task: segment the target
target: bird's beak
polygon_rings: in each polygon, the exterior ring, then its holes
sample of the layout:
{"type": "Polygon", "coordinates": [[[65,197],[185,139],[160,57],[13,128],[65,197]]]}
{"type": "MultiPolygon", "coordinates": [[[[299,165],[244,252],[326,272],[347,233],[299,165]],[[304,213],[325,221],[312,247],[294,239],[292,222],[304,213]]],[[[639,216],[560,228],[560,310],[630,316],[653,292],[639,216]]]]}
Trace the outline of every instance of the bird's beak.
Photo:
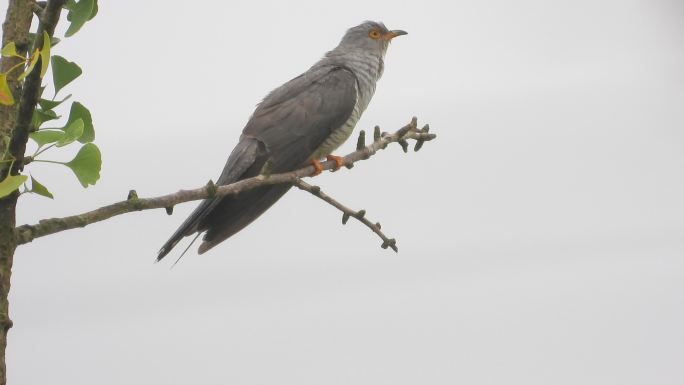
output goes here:
{"type": "Polygon", "coordinates": [[[398,36],[407,35],[407,32],[402,30],[392,30],[388,32],[387,32],[384,37],[387,41],[389,41],[398,36]]]}

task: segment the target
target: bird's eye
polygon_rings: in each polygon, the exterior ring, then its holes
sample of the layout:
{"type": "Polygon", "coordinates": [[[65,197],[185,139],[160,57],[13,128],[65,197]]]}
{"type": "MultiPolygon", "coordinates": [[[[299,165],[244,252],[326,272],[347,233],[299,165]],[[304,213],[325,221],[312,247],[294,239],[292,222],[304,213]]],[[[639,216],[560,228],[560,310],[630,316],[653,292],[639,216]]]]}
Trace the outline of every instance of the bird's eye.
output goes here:
{"type": "Polygon", "coordinates": [[[381,36],[380,32],[377,30],[371,30],[369,33],[369,37],[373,39],[379,39],[381,36]]]}

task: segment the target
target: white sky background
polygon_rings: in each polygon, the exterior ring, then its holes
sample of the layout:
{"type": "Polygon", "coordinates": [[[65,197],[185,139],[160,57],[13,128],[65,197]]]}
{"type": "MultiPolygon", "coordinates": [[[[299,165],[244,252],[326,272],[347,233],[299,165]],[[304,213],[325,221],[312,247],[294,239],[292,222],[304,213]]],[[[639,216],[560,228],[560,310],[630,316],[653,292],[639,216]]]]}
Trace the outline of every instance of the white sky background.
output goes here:
{"type": "MultiPolygon", "coordinates": [[[[369,18],[409,31],[389,48],[384,77],[358,128],[394,130],[416,115],[440,136],[420,152],[404,154],[397,145],[349,171],[322,175],[314,181],[345,204],[363,209],[399,242],[400,254],[380,249],[377,237],[354,221],[342,227],[339,213],[307,193],[292,191],[257,222],[204,256],[188,255],[171,271],[169,262],[152,264],[156,251],[196,204],[179,205],[171,218],[161,210],[126,215],[100,224],[43,238],[18,249],[12,278],[9,377],[11,384],[188,384],[684,384],[684,26],[684,4],[679,0],[603,1],[483,1],[206,2],[101,1],[99,15],[54,51],[81,65],[85,74],[65,90],[91,109],[104,162],[100,183],[84,191],[67,168],[33,164],[27,169],[51,189],[57,199],[28,196],[20,200],[19,223],[72,214],[125,198],[131,187],[146,197],[199,186],[217,177],[254,105],[270,90],[302,72],[339,41],[345,29],[369,18]]],[[[59,150],[51,156],[68,160],[72,154],[59,150]]],[[[353,139],[339,153],[352,151],[353,139]]]]}

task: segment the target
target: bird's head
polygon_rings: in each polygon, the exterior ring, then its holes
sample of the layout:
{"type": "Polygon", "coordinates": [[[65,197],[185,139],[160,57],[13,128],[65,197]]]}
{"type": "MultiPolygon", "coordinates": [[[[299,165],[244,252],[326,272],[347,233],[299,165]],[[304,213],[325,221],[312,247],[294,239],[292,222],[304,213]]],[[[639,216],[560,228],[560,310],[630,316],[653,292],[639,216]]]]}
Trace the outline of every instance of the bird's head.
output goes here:
{"type": "Polygon", "coordinates": [[[397,36],[406,35],[407,32],[400,30],[388,30],[382,22],[366,21],[359,25],[351,28],[346,32],[338,47],[347,50],[360,50],[383,56],[391,40],[397,36]]]}

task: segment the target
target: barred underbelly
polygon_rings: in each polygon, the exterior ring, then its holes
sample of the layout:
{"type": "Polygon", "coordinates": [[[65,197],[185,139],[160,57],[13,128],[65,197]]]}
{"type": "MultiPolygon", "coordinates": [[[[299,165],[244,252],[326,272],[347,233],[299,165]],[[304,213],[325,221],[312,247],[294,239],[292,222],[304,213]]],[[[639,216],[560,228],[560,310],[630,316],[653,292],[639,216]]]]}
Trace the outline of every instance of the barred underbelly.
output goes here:
{"type": "Polygon", "coordinates": [[[355,71],[358,81],[357,85],[356,102],[351,114],[345,123],[340,127],[332,131],[331,135],[316,149],[310,159],[319,160],[330,154],[342,145],[351,135],[357,123],[370,101],[375,90],[375,83],[378,77],[376,73],[370,74],[368,69],[377,68],[377,63],[373,64],[373,60],[377,61],[377,59],[371,58],[360,58],[366,60],[362,60],[352,63],[351,67],[359,69],[355,71]],[[365,62],[368,60],[371,64],[365,62]]]}
{"type": "Polygon", "coordinates": [[[351,117],[343,126],[332,132],[332,133],[314,153],[311,158],[317,160],[322,158],[330,154],[342,145],[351,135],[355,127],[356,119],[352,122],[351,117]]]}

